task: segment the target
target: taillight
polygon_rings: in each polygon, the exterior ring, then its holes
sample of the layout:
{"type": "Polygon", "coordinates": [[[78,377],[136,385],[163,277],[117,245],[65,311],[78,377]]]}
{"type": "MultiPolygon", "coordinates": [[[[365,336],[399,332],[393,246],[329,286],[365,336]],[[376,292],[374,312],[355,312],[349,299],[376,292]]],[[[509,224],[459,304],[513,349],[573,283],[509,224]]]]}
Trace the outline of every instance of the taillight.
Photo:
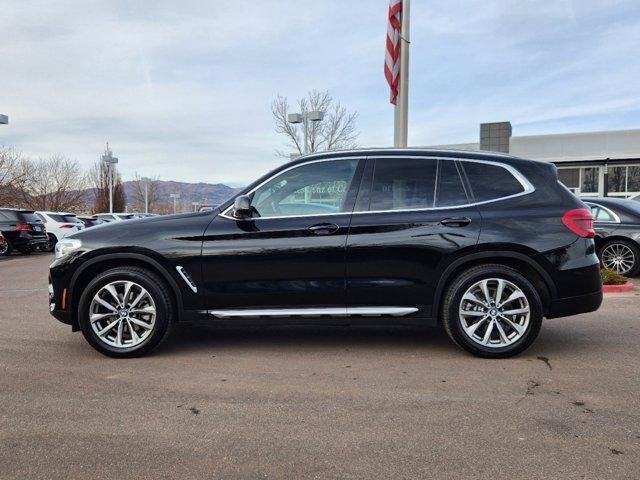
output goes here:
{"type": "Polygon", "coordinates": [[[16,226],[15,230],[18,231],[28,231],[32,230],[31,226],[27,224],[20,224],[16,226]]]}
{"type": "Polygon", "coordinates": [[[74,228],[75,226],[76,225],[68,224],[62,224],[58,227],[61,228],[74,228]]]}
{"type": "Polygon", "coordinates": [[[595,236],[594,223],[594,218],[590,210],[585,208],[586,209],[577,209],[571,210],[565,213],[562,218],[563,224],[573,232],[579,236],[585,238],[592,238],[595,236]]]}

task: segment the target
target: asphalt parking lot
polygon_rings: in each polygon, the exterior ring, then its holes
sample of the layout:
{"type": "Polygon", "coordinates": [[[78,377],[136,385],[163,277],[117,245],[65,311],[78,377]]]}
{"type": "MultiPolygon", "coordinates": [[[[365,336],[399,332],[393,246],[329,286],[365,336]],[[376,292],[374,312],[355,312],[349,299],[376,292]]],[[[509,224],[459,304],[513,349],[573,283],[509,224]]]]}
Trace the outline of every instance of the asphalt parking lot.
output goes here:
{"type": "Polygon", "coordinates": [[[427,478],[628,479],[640,477],[640,292],[608,295],[599,313],[547,321],[535,345],[523,355],[511,360],[480,360],[457,349],[439,329],[373,328],[218,329],[206,328],[177,329],[171,339],[152,356],[130,360],[113,360],[96,353],[80,336],[48,315],[46,271],[52,256],[38,253],[30,257],[16,256],[0,260],[0,479],[63,478],[427,478]]]}

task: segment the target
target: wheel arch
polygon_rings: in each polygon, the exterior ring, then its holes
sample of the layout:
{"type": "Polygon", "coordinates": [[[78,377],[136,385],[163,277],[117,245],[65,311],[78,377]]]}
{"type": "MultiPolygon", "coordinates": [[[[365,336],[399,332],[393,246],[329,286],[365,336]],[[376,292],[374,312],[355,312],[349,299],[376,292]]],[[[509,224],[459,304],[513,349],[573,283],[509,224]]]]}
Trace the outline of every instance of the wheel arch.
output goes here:
{"type": "Polygon", "coordinates": [[[636,248],[640,249],[640,244],[632,238],[622,235],[618,235],[614,234],[609,236],[604,237],[600,237],[597,246],[597,252],[599,257],[601,251],[604,247],[606,245],[613,242],[618,241],[624,241],[629,242],[636,246],[636,248]]]}
{"type": "Polygon", "coordinates": [[[113,268],[122,267],[130,267],[135,266],[146,269],[156,274],[166,282],[173,294],[172,301],[174,304],[178,322],[182,317],[183,304],[181,292],[176,282],[161,264],[151,257],[137,253],[116,253],[114,254],[104,254],[93,258],[82,265],[73,275],[70,282],[69,293],[70,304],[69,305],[69,310],[74,312],[72,325],[74,330],[79,329],[77,317],[78,306],[79,300],[82,294],[82,288],[76,288],[80,285],[85,285],[89,283],[90,279],[102,272],[113,268]]]}
{"type": "Polygon", "coordinates": [[[464,270],[482,264],[498,264],[513,268],[524,274],[531,281],[538,292],[542,301],[544,313],[546,314],[553,298],[557,295],[555,284],[549,274],[536,262],[527,255],[513,251],[483,251],[467,255],[451,263],[442,273],[435,290],[433,310],[435,316],[440,322],[442,304],[446,290],[453,280],[464,270]]]}

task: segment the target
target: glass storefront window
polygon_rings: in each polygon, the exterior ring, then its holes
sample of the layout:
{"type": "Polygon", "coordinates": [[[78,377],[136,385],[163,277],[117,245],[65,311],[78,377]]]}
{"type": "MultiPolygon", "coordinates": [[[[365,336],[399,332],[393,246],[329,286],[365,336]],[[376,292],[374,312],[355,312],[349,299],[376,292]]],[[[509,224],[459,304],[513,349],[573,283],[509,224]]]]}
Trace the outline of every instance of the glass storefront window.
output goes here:
{"type": "Polygon", "coordinates": [[[626,187],[627,167],[623,166],[619,167],[608,167],[608,177],[607,186],[609,192],[626,192],[626,187]]]}
{"type": "Polygon", "coordinates": [[[559,168],[558,171],[558,179],[567,187],[571,189],[575,189],[579,188],[580,184],[579,177],[580,168],[559,168]]]}
{"type": "Polygon", "coordinates": [[[599,167],[590,167],[588,168],[582,168],[581,170],[582,184],[580,189],[582,193],[598,193],[598,175],[599,167]]]}
{"type": "Polygon", "coordinates": [[[640,166],[628,166],[627,183],[627,192],[640,192],[640,166]]]}

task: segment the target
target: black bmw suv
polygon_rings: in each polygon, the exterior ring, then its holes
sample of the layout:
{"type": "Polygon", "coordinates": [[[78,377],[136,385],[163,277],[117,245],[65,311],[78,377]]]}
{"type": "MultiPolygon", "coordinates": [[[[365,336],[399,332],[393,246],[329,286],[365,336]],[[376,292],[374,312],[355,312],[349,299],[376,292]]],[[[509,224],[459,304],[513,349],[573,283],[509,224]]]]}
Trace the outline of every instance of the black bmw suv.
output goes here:
{"type": "Polygon", "coordinates": [[[139,356],[150,351],[166,337],[173,323],[203,321],[210,324],[269,323],[359,324],[364,323],[408,324],[441,323],[452,340],[467,351],[482,357],[508,357],[525,350],[537,336],[543,320],[597,310],[602,299],[599,265],[594,246],[593,216],[586,206],[558,182],[554,165],[489,153],[401,149],[336,152],[310,155],[277,168],[213,211],[121,222],[80,232],[56,244],[56,259],[50,269],[50,310],[55,317],[83,333],[87,341],[100,352],[115,357],[139,356]]]}

